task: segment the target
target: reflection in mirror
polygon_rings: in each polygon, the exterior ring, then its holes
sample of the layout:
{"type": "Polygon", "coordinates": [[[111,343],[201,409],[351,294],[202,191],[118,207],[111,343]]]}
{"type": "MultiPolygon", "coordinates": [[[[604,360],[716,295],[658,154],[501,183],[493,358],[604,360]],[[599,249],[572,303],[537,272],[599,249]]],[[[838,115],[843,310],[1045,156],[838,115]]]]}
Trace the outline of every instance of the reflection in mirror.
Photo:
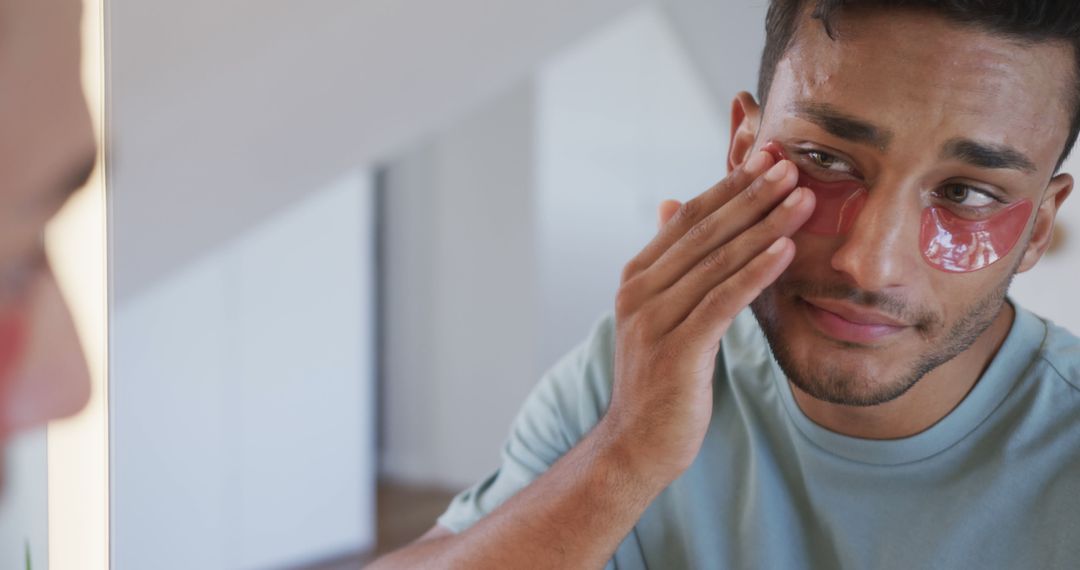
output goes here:
{"type": "Polygon", "coordinates": [[[0,353],[0,560],[2,568],[76,568],[92,570],[106,567],[104,444],[104,416],[101,410],[104,364],[105,307],[104,214],[95,132],[99,132],[101,45],[100,2],[74,0],[38,1],[10,0],[0,2],[0,20],[7,31],[0,40],[0,82],[8,86],[0,107],[0,218],[0,353]],[[45,424],[84,410],[92,393],[92,412],[77,419],[45,424]],[[97,502],[101,508],[89,514],[79,507],[97,502]]]}

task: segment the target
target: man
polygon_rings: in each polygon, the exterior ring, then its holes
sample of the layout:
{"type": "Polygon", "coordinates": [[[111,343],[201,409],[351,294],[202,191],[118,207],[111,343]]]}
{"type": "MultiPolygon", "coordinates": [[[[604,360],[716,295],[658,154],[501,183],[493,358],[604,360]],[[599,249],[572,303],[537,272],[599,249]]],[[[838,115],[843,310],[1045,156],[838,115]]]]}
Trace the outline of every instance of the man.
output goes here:
{"type": "Polygon", "coordinates": [[[381,567],[538,568],[839,568],[1075,568],[1080,541],[1080,341],[1005,298],[1013,274],[1031,269],[1049,246],[1056,213],[1072,189],[1072,177],[1056,172],[1076,139],[1080,106],[1080,7],[1062,2],[772,0],[757,100],[743,92],[734,102],[728,178],[671,214],[653,241],[625,266],[613,317],[600,321],[589,339],[543,378],[516,419],[498,472],[457,497],[435,527],[417,542],[381,561],[381,567]]]}
{"type": "Polygon", "coordinates": [[[70,318],[46,259],[42,240],[45,225],[72,193],[83,185],[95,165],[96,145],[81,82],[81,3],[77,0],[0,0],[0,149],[0,287],[0,444],[15,432],[80,410],[89,396],[88,372],[70,318]]]}

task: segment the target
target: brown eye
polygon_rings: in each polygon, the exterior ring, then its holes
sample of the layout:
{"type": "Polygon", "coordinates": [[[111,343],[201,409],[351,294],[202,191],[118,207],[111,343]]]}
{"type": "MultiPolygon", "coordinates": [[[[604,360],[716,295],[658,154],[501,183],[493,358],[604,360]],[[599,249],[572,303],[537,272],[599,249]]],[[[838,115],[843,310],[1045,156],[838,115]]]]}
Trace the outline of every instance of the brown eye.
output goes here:
{"type": "Polygon", "coordinates": [[[941,197],[956,204],[971,208],[983,208],[991,205],[996,202],[1001,202],[997,198],[977,188],[962,184],[950,184],[941,188],[940,193],[941,197]]]}
{"type": "Polygon", "coordinates": [[[807,153],[807,155],[816,166],[827,169],[836,162],[836,158],[821,152],[812,151],[807,153]]]}
{"type": "Polygon", "coordinates": [[[824,171],[846,174],[855,174],[855,169],[848,163],[842,159],[836,157],[824,152],[813,150],[808,150],[801,153],[808,159],[813,166],[824,171]]]}
{"type": "Polygon", "coordinates": [[[953,184],[948,186],[944,189],[944,197],[949,200],[958,203],[963,203],[967,198],[969,194],[969,190],[967,186],[953,184]]]}

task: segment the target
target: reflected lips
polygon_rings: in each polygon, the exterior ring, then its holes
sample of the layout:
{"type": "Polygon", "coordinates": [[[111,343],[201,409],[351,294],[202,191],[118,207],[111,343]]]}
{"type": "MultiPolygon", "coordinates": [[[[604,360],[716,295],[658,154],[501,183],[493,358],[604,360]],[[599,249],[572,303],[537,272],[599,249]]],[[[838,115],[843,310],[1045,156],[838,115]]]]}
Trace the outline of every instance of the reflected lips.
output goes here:
{"type": "Polygon", "coordinates": [[[800,301],[815,327],[828,336],[839,341],[860,344],[869,344],[900,332],[907,328],[905,324],[891,317],[844,302],[831,300],[810,300],[799,298],[800,301]]]}

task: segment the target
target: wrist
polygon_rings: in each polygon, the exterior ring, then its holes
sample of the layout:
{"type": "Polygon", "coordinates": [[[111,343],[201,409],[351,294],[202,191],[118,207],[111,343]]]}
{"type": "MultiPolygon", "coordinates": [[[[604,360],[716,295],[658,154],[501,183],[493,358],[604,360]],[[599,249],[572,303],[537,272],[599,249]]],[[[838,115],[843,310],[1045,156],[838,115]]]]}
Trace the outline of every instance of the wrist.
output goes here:
{"type": "Polygon", "coordinates": [[[651,497],[657,495],[689,467],[679,462],[674,462],[650,452],[649,446],[641,444],[643,439],[634,435],[635,431],[621,426],[619,421],[608,414],[601,421],[596,428],[597,452],[602,461],[612,469],[620,473],[629,484],[633,485],[651,497]]]}

